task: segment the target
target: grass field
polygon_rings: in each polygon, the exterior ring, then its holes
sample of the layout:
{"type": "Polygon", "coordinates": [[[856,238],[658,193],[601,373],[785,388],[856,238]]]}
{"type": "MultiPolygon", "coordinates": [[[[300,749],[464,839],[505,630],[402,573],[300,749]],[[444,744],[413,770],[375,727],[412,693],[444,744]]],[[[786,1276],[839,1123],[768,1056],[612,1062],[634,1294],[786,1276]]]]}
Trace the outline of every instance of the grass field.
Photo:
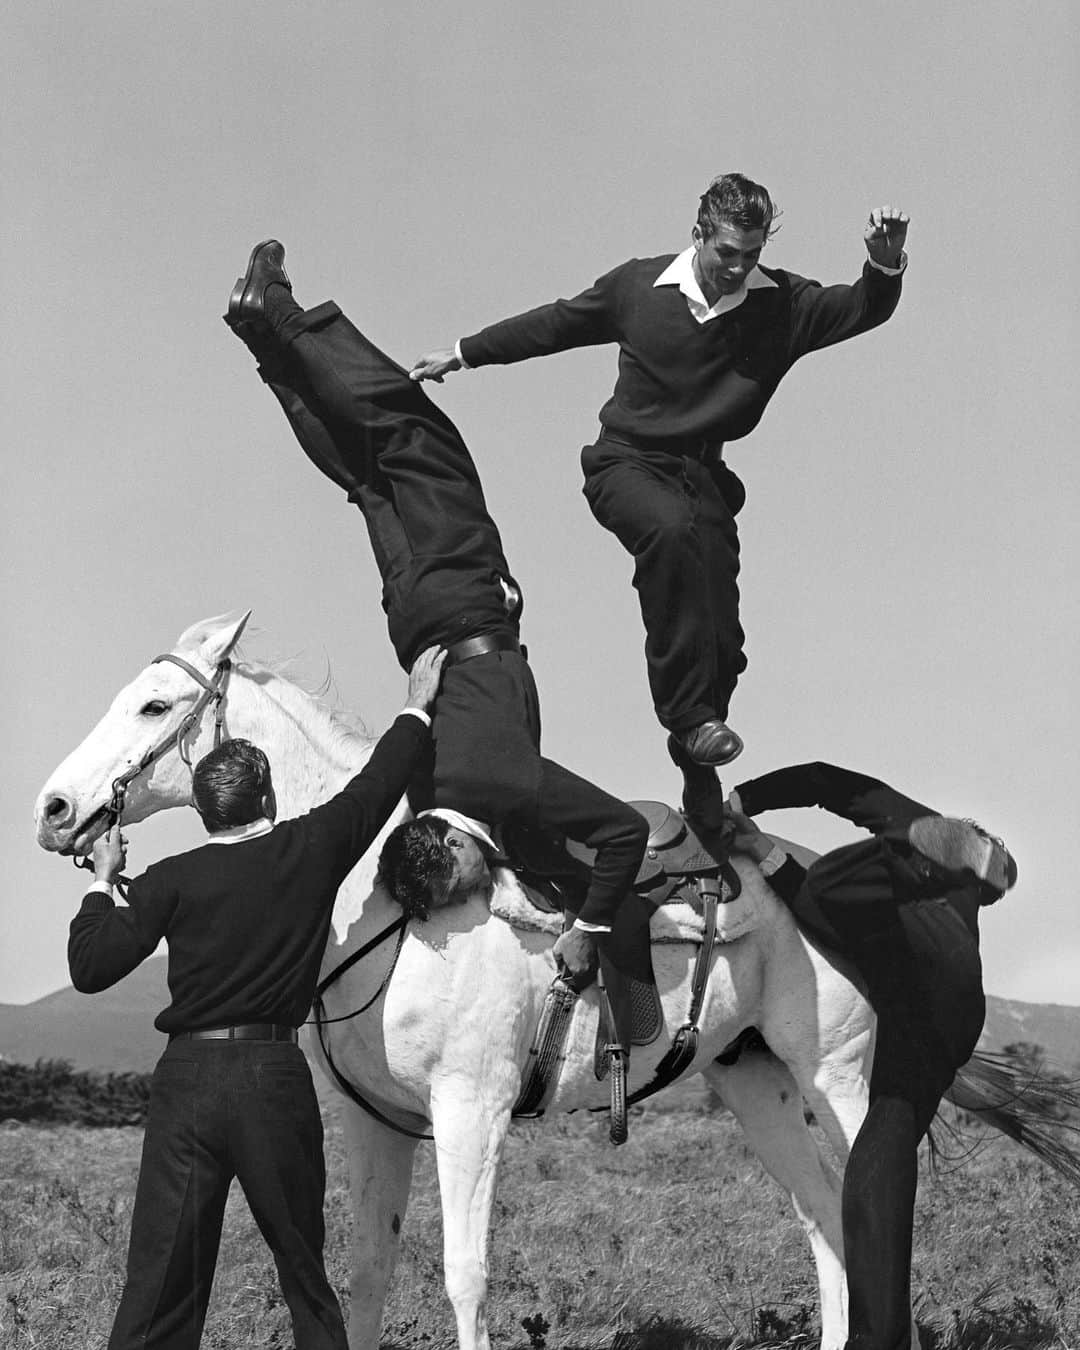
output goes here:
{"type": "MultiPolygon", "coordinates": [[[[817,1334],[816,1288],[807,1246],[785,1200],[743,1145],[733,1121],[692,1112],[639,1111],[631,1117],[630,1143],[616,1150],[607,1141],[605,1119],[580,1116],[514,1127],[497,1198],[492,1240],[491,1328],[497,1350],[734,1350],[755,1345],[814,1346],[817,1334]]],[[[961,1166],[944,1164],[935,1178],[924,1171],[916,1229],[915,1287],[926,1350],[1076,1350],[1080,1345],[1080,1195],[1014,1146],[994,1137],[961,1166]]],[[[0,1126],[0,1345],[7,1350],[96,1350],[105,1344],[120,1290],[141,1130],[7,1125],[0,1126]]],[[[432,1145],[421,1145],[401,1254],[383,1325],[383,1350],[448,1350],[455,1344],[452,1315],[441,1286],[441,1229],[432,1145]]],[[[270,1260],[241,1197],[234,1187],[204,1345],[209,1350],[288,1348],[293,1342],[270,1260]]],[[[328,1268],[344,1303],[347,1297],[349,1211],[340,1129],[329,1115],[328,1268]]]]}

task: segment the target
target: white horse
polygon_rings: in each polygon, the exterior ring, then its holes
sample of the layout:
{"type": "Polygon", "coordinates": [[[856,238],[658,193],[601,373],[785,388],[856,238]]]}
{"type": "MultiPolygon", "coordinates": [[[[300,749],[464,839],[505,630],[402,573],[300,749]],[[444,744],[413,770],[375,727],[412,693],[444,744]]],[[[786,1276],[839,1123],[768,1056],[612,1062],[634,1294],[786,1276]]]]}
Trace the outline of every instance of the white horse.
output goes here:
{"type": "MultiPolygon", "coordinates": [[[[391,979],[382,993],[395,943],[382,942],[325,992],[328,1046],[337,1069],[383,1117],[434,1136],[444,1223],[445,1284],[456,1318],[460,1350],[489,1350],[486,1316],[488,1232],[497,1171],[531,1043],[555,971],[551,933],[512,920],[531,908],[511,873],[500,873],[491,907],[480,897],[409,923],[391,979]],[[334,1024],[370,1001],[368,1011],[334,1024]]],[[[847,1300],[842,1254],[839,1176],[805,1125],[804,1098],[823,1127],[842,1166],[865,1111],[874,1019],[867,1002],[840,965],[805,939],[752,863],[736,858],[743,896],[721,910],[723,944],[717,946],[700,1018],[701,1037],[691,1073],[701,1072],[742,1125],[749,1144],[792,1201],[809,1241],[819,1280],[824,1350],[840,1350],[846,1338],[847,1300]],[[750,1050],[726,1067],[715,1059],[748,1027],[757,1027],[772,1053],[750,1050]]],[[[50,777],[36,804],[38,840],[49,851],[83,855],[105,828],[117,778],[127,778],[122,817],[128,825],[166,808],[190,805],[191,762],[211,748],[215,729],[208,709],[244,622],[219,618],[199,623],[182,634],[173,652],[203,678],[168,660],[152,663],[118,694],[100,723],[50,777]]],[[[225,732],[262,745],[270,758],[281,817],[291,818],[330,796],[364,763],[374,742],[280,674],[235,659],[223,701],[225,732]]],[[[396,1258],[418,1139],[394,1130],[348,1100],[344,1111],[355,1219],[350,1321],[352,1350],[376,1348],[386,1290],[396,1258]]],[[[631,1056],[629,1090],[645,1085],[687,1014],[700,922],[686,906],[654,919],[654,965],[666,1027],[657,1041],[631,1056]]],[[[401,918],[401,910],[374,881],[380,838],[340,889],[323,974],[401,918]]],[[[548,1112],[604,1105],[608,1094],[593,1072],[598,1008],[596,988],[585,991],[575,1007],[548,1112]]],[[[326,1066],[315,1039],[306,1048],[326,1066]]]]}

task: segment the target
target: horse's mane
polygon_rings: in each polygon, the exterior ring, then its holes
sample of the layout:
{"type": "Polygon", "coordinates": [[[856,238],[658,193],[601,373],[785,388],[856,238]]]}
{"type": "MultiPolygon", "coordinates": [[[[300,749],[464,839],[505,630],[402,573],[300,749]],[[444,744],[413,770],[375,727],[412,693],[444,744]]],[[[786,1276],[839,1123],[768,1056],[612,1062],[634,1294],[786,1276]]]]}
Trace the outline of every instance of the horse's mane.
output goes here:
{"type": "Polygon", "coordinates": [[[241,672],[254,683],[264,687],[275,680],[289,685],[309,700],[317,717],[321,719],[328,732],[331,742],[345,749],[366,749],[371,747],[377,739],[361,716],[342,706],[328,659],[323,678],[311,687],[296,677],[296,667],[301,658],[300,654],[256,662],[247,656],[238,644],[233,652],[234,668],[241,672]]]}

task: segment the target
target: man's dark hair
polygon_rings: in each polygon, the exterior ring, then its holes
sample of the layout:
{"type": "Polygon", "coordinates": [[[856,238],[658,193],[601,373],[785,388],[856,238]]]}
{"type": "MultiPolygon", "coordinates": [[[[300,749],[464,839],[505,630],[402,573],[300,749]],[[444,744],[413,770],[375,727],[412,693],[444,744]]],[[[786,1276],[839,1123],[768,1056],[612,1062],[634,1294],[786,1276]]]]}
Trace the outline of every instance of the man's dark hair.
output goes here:
{"type": "Polygon", "coordinates": [[[449,824],[438,816],[424,816],[397,826],[387,837],[380,855],[376,880],[384,885],[409,918],[428,919],[434,885],[449,880],[453,867],[453,857],[446,842],[449,824]]]}
{"type": "Polygon", "coordinates": [[[729,173],[715,179],[700,199],[697,223],[704,238],[708,239],[716,232],[721,222],[726,222],[742,229],[762,229],[766,241],[772,235],[774,217],[780,214],[767,189],[738,173],[729,173]]]}
{"type": "Polygon", "coordinates": [[[192,792],[195,805],[208,832],[216,832],[255,821],[265,813],[264,799],[272,787],[269,761],[262,750],[245,739],[237,738],[227,741],[200,759],[193,772],[192,792]]]}

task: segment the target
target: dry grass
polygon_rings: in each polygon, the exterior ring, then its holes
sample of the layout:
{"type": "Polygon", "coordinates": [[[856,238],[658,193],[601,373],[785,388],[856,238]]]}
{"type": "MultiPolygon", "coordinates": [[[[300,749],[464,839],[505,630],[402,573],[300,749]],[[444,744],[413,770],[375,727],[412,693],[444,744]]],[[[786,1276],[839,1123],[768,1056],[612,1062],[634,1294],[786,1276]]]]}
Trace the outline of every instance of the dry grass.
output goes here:
{"type": "MultiPolygon", "coordinates": [[[[732,1122],[689,1112],[632,1116],[630,1143],[616,1151],[606,1141],[606,1122],[582,1116],[514,1129],[495,1207],[490,1312],[494,1344],[501,1350],[745,1350],[754,1345],[801,1347],[816,1344],[816,1286],[806,1245],[785,1201],[744,1147],[732,1122]]],[[[917,1229],[916,1286],[925,1350],[1073,1350],[1080,1345],[1080,1195],[1065,1191],[1052,1174],[1004,1142],[993,1141],[961,1168],[923,1179],[917,1229]]],[[[141,1132],[133,1129],[0,1126],[0,1344],[12,1350],[97,1350],[107,1338],[121,1283],[141,1132]]],[[[383,1350],[452,1350],[454,1323],[441,1286],[441,1227],[431,1145],[421,1145],[401,1258],[384,1319],[383,1350]]],[[[211,1350],[283,1348],[293,1344],[272,1266],[242,1199],[233,1191],[204,1346],[211,1350]]],[[[347,1295],[348,1200],[339,1128],[329,1119],[328,1265],[343,1302],[347,1295]]]]}

